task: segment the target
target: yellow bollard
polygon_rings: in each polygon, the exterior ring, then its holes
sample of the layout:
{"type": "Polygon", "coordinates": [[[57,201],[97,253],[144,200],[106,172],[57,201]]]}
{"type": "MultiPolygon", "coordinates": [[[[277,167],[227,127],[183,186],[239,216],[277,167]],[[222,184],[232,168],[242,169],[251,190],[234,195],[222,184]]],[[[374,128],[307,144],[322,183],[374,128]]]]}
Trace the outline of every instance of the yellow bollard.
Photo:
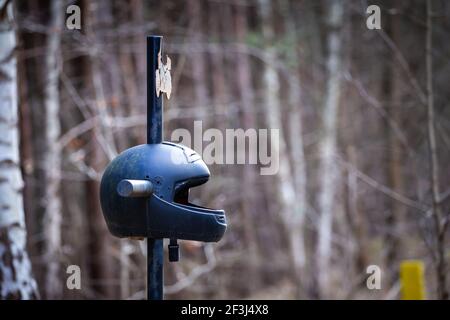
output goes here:
{"type": "Polygon", "coordinates": [[[401,263],[400,268],[401,294],[402,300],[425,300],[426,298],[425,290],[424,269],[424,265],[422,261],[418,260],[406,260],[401,263]]]}

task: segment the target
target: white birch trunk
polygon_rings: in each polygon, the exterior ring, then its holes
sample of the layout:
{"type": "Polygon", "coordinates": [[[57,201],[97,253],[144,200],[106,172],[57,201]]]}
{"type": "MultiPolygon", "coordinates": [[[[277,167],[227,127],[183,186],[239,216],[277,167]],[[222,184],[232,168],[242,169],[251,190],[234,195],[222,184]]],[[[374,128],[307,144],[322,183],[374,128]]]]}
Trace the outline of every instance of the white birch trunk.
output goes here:
{"type": "MultiPolygon", "coordinates": [[[[291,147],[290,149],[292,161],[292,169],[296,198],[294,210],[295,210],[291,223],[287,224],[290,226],[290,235],[291,249],[293,252],[293,261],[297,274],[298,280],[304,276],[304,270],[306,262],[306,257],[304,239],[304,224],[306,209],[306,187],[307,181],[305,159],[304,153],[301,106],[302,108],[302,94],[301,81],[298,69],[298,63],[295,68],[291,71],[288,84],[289,92],[288,100],[290,105],[289,126],[289,135],[291,139],[291,147]]],[[[298,58],[297,43],[297,32],[295,22],[289,5],[289,1],[285,0],[281,3],[284,22],[287,34],[294,39],[292,51],[298,58]]]]}
{"type": "Polygon", "coordinates": [[[329,285],[330,267],[329,269],[331,251],[332,237],[332,228],[333,212],[336,207],[334,199],[335,195],[335,189],[337,185],[337,169],[335,163],[337,124],[337,117],[341,90],[340,85],[340,76],[342,60],[341,57],[341,50],[340,27],[342,23],[343,11],[343,2],[340,0],[326,2],[329,9],[328,18],[328,24],[330,29],[327,38],[328,53],[327,66],[328,80],[327,80],[323,113],[324,136],[320,149],[321,162],[319,172],[320,191],[319,198],[319,210],[320,214],[318,228],[318,247],[316,251],[316,261],[319,295],[325,295],[329,285]]]}
{"type": "Polygon", "coordinates": [[[299,220],[298,211],[299,207],[295,205],[297,201],[296,193],[293,176],[293,171],[290,165],[286,142],[284,138],[284,128],[281,117],[280,89],[279,78],[277,71],[275,67],[277,60],[275,48],[271,45],[274,39],[274,32],[272,24],[270,0],[259,0],[259,8],[263,26],[263,34],[268,43],[265,49],[267,56],[266,63],[263,73],[264,101],[266,121],[270,129],[280,129],[280,134],[279,141],[271,141],[274,153],[279,153],[279,169],[274,188],[280,207],[281,218],[290,233],[291,253],[295,263],[298,263],[298,267],[303,267],[304,263],[303,233],[298,224],[299,220]]]}
{"type": "Polygon", "coordinates": [[[295,212],[290,226],[290,239],[293,252],[293,256],[295,267],[301,275],[306,263],[304,237],[304,222],[306,210],[306,171],[302,133],[302,119],[300,111],[300,104],[301,98],[300,89],[300,78],[296,75],[290,76],[289,91],[289,100],[291,107],[291,111],[289,119],[289,132],[291,139],[291,148],[293,171],[293,177],[295,184],[296,200],[293,204],[295,212]]]}
{"type": "Polygon", "coordinates": [[[14,53],[16,45],[15,32],[12,25],[13,15],[13,8],[12,3],[6,4],[7,1],[0,0],[0,9],[7,5],[6,15],[0,19],[0,139],[0,299],[32,299],[37,298],[37,286],[32,274],[30,261],[26,249],[26,231],[23,207],[23,200],[22,196],[23,182],[20,168],[19,147],[17,87],[17,78],[16,59],[14,53]]]}
{"type": "Polygon", "coordinates": [[[44,255],[46,262],[45,287],[46,297],[51,299],[60,298],[62,294],[62,284],[60,270],[61,226],[62,215],[61,210],[61,204],[59,194],[60,185],[61,153],[58,143],[60,133],[59,106],[59,90],[58,85],[59,81],[60,45],[64,14],[63,1],[51,1],[49,31],[45,60],[45,64],[46,80],[44,90],[45,129],[46,131],[45,138],[46,148],[43,165],[45,169],[45,209],[43,229],[45,240],[45,250],[44,255]]]}

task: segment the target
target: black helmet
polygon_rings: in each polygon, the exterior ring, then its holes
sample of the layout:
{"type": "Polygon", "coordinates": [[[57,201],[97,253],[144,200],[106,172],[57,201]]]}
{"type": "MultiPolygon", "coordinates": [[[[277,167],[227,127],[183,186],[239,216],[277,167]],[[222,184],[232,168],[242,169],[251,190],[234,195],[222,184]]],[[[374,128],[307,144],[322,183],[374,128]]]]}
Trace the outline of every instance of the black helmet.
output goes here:
{"type": "Polygon", "coordinates": [[[202,207],[189,203],[188,196],[190,188],[206,183],[210,177],[210,173],[206,165],[198,154],[191,149],[174,143],[165,142],[158,144],[144,144],[125,150],[110,163],[103,174],[100,189],[101,207],[110,232],[119,237],[139,237],[181,239],[209,242],[215,242],[221,239],[226,229],[226,223],[225,212],[202,207]],[[146,183],[144,192],[130,196],[132,187],[130,183],[137,180],[146,183]]]}

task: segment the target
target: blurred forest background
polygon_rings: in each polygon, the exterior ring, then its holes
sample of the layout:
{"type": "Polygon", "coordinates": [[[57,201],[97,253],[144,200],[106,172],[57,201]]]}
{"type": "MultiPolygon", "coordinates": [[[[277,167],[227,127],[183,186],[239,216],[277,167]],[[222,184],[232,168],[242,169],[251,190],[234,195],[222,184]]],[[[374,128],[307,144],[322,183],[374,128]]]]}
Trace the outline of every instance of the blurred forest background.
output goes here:
{"type": "Polygon", "coordinates": [[[192,129],[194,120],[203,120],[203,128],[280,128],[280,172],[274,176],[260,176],[258,165],[211,165],[212,178],[205,186],[194,189],[193,198],[204,205],[227,210],[229,227],[222,241],[215,245],[181,241],[181,261],[165,266],[165,294],[167,299],[192,298],[317,299],[399,299],[399,263],[404,259],[421,259],[425,264],[428,299],[448,299],[448,226],[450,207],[450,2],[442,0],[384,1],[230,0],[146,1],[142,0],[0,1],[0,27],[0,141],[0,296],[4,298],[37,297],[48,299],[141,299],[145,298],[145,242],[115,239],[108,231],[99,206],[98,190],[102,171],[111,159],[126,148],[146,141],[146,35],[164,35],[164,52],[172,58],[173,91],[171,99],[165,102],[165,139],[176,128],[192,129]],[[366,268],[373,263],[382,269],[382,290],[368,290],[366,268]],[[66,29],[66,8],[73,3],[81,8],[81,30],[66,29]],[[373,3],[381,7],[381,30],[368,30],[366,8],[373,3]],[[81,290],[67,290],[68,265],[79,265],[82,277],[81,290]],[[26,253],[24,249],[24,227],[27,231],[26,253]],[[20,136],[20,158],[15,147],[20,136]]]}

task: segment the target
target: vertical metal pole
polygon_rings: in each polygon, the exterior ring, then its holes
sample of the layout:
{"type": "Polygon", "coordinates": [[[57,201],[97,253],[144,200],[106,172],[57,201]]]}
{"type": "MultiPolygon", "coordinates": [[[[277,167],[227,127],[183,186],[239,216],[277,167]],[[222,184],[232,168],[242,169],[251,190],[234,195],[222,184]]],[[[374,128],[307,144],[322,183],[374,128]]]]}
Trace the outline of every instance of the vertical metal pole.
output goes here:
{"type": "Polygon", "coordinates": [[[163,239],[155,239],[147,238],[147,300],[163,300],[163,239]]]}
{"type": "MultiPolygon", "coordinates": [[[[162,36],[148,36],[147,39],[147,143],[152,144],[161,143],[163,134],[163,123],[162,118],[163,108],[162,93],[158,98],[156,94],[155,74],[158,67],[158,54],[161,49],[162,36]]],[[[163,239],[153,239],[147,238],[147,300],[163,300],[163,239]]]]}

